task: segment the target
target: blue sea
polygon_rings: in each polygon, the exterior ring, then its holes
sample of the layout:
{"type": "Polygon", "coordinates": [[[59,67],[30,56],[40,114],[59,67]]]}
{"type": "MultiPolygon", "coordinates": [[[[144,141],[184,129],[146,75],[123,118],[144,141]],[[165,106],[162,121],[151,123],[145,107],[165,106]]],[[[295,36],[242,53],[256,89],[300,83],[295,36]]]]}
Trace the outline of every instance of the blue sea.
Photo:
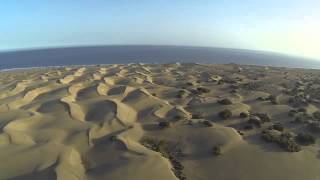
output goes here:
{"type": "Polygon", "coordinates": [[[77,65],[108,64],[146,63],[172,63],[176,62],[187,63],[193,62],[194,63],[225,64],[230,63],[256,65],[301,68],[307,68],[320,69],[320,61],[273,53],[260,51],[220,48],[201,47],[179,46],[157,46],[147,45],[141,46],[133,45],[131,46],[99,46],[77,47],[68,47],[41,49],[11,51],[7,52],[0,52],[0,69],[24,68],[31,67],[56,66],[77,65]]]}

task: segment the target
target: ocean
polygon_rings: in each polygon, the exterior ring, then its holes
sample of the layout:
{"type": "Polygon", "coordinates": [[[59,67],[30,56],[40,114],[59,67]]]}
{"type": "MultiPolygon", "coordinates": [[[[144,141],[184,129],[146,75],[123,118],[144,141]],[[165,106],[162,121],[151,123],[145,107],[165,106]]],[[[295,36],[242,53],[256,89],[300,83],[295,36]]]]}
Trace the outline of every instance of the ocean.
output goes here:
{"type": "Polygon", "coordinates": [[[185,63],[226,64],[230,63],[256,65],[283,67],[320,69],[320,61],[319,61],[273,53],[260,51],[220,48],[201,47],[181,46],[159,46],[145,45],[141,46],[135,45],[130,45],[126,46],[99,46],[77,47],[68,47],[41,49],[11,51],[5,52],[0,52],[0,69],[24,68],[33,67],[56,66],[79,65],[108,64],[146,63],[173,63],[178,62],[185,63]]]}

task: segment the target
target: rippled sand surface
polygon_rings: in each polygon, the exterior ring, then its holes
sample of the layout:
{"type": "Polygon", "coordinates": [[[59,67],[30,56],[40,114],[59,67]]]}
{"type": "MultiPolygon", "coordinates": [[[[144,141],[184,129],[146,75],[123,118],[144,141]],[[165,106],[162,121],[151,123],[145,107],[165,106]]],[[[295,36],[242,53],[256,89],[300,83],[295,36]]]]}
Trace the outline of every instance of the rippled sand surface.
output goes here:
{"type": "Polygon", "coordinates": [[[47,68],[40,68],[0,72],[0,179],[59,179],[63,180],[84,179],[140,180],[144,179],[163,180],[189,179],[194,180],[285,180],[320,180],[320,149],[319,144],[320,124],[320,71],[314,70],[278,68],[229,64],[223,65],[183,64],[129,64],[123,65],[78,66],[47,68]]]}

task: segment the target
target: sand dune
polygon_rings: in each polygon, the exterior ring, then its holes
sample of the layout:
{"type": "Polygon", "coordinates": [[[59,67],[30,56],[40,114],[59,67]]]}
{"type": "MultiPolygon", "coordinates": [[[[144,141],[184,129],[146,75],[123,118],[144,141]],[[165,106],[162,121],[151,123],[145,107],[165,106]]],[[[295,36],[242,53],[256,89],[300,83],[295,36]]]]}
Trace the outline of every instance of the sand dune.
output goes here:
{"type": "Polygon", "coordinates": [[[21,70],[1,72],[0,81],[0,162],[0,179],[74,179],[93,180],[97,179],[128,180],[153,179],[157,180],[170,179],[175,180],[180,179],[203,180],[212,179],[223,180],[238,179],[281,180],[285,179],[298,180],[320,180],[320,149],[319,145],[320,121],[320,96],[319,92],[320,82],[320,71],[312,70],[265,67],[230,64],[226,65],[177,64],[147,64],[105,65],[82,67],[64,67],[21,70]]]}

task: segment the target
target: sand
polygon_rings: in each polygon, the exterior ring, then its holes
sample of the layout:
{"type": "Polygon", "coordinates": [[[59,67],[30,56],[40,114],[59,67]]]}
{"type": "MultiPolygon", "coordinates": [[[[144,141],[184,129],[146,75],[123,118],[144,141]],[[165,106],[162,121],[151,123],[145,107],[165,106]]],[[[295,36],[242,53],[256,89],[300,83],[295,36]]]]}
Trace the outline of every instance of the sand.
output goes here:
{"type": "Polygon", "coordinates": [[[0,73],[0,179],[53,179],[70,180],[77,179],[92,180],[101,179],[124,180],[139,180],[143,179],[166,180],[188,179],[195,180],[285,180],[320,180],[320,148],[319,144],[320,128],[320,118],[318,113],[320,109],[320,70],[280,68],[229,64],[222,65],[178,64],[141,64],[55,67],[13,70],[0,73]],[[309,134],[312,140],[301,138],[301,133],[309,134]]]}

